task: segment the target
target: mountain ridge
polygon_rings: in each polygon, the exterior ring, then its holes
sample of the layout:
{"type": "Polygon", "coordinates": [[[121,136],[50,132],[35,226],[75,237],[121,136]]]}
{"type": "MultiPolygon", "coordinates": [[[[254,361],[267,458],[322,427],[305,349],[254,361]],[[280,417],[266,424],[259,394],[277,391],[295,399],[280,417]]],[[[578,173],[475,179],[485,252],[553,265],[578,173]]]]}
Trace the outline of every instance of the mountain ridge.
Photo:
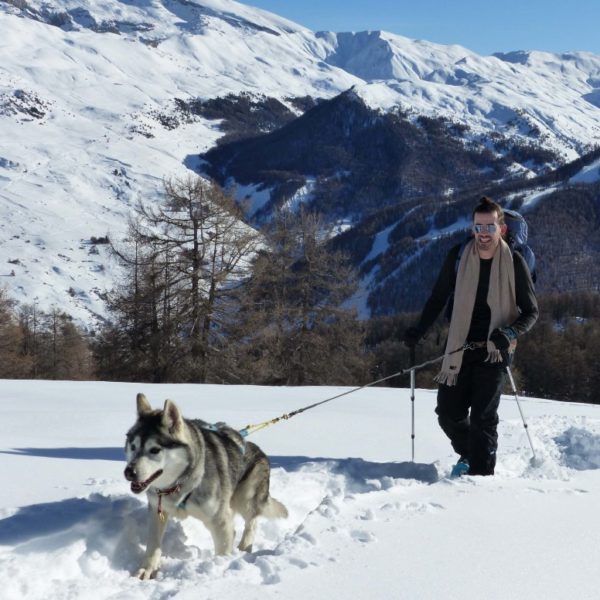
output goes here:
{"type": "Polygon", "coordinates": [[[189,102],[245,93],[276,98],[298,115],[304,113],[289,98],[333,98],[351,87],[367,106],[384,113],[400,109],[412,119],[446,117],[468,126],[475,142],[497,134],[520,140],[533,141],[560,155],[563,162],[579,157],[599,139],[600,56],[587,53],[554,54],[533,52],[482,57],[460,46],[444,46],[384,32],[358,33],[317,33],[272,14],[228,0],[208,0],[198,3],[176,0],[140,2],[55,0],[0,0],[0,50],[5,59],[0,67],[0,213],[3,217],[0,229],[0,275],[18,301],[61,306],[82,323],[105,317],[103,294],[119,280],[118,266],[110,261],[102,245],[89,245],[92,238],[124,236],[131,208],[140,200],[157,202],[164,177],[184,175],[201,166],[195,157],[213,148],[224,133],[217,122],[197,114],[180,123],[159,118],[173,114],[177,98],[189,102]]]}

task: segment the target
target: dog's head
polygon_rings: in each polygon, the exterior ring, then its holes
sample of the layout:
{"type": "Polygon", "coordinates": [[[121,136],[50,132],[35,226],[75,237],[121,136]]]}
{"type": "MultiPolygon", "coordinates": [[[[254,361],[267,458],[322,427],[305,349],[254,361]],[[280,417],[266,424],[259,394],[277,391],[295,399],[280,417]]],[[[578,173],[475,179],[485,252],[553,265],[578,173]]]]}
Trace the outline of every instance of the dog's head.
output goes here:
{"type": "Polygon", "coordinates": [[[177,404],[166,399],[163,410],[153,410],[144,394],[137,394],[137,421],[127,434],[125,448],[127,464],[124,473],[126,479],[131,482],[131,491],[138,494],[150,487],[163,488],[175,485],[178,479],[186,469],[189,458],[185,424],[177,404]]]}

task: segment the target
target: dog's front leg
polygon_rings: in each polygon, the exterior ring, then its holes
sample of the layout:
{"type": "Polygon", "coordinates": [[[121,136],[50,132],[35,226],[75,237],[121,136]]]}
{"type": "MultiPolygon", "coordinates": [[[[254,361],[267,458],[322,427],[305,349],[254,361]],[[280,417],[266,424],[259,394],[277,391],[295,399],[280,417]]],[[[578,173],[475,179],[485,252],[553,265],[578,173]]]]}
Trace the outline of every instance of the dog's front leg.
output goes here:
{"type": "Polygon", "coordinates": [[[233,514],[228,511],[214,520],[209,526],[209,530],[213,538],[215,550],[215,555],[224,555],[231,554],[233,549],[233,542],[235,534],[233,519],[233,514]]]}
{"type": "Polygon", "coordinates": [[[135,576],[142,580],[146,580],[154,576],[159,566],[161,555],[161,544],[168,518],[167,514],[163,512],[162,514],[164,518],[160,518],[156,507],[149,503],[149,526],[147,543],[145,557],[141,568],[136,572],[135,576]]]}

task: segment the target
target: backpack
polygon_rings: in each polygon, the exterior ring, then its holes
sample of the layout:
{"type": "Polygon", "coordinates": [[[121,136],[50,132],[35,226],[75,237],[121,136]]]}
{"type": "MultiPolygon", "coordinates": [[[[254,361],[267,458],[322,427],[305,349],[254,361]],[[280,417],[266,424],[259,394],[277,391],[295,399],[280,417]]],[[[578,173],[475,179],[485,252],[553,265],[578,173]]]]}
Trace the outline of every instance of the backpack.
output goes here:
{"type": "Polygon", "coordinates": [[[509,209],[503,209],[505,221],[507,226],[506,241],[511,249],[511,251],[516,251],[520,253],[526,261],[534,284],[537,278],[535,268],[536,264],[536,260],[534,252],[528,244],[528,226],[526,220],[519,212],[509,209]]]}

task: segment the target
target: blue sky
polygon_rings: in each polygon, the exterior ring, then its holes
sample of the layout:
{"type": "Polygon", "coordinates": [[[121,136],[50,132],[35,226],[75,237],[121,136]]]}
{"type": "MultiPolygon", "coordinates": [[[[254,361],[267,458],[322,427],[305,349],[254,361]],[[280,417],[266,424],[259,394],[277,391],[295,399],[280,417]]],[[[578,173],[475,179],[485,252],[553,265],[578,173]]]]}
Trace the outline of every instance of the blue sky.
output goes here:
{"type": "Polygon", "coordinates": [[[483,0],[252,0],[243,3],[268,10],[313,30],[348,31],[375,30],[381,29],[408,37],[446,44],[457,43],[483,55],[514,50],[541,50],[555,52],[582,50],[600,54],[600,0],[501,0],[492,2],[483,0]]]}

